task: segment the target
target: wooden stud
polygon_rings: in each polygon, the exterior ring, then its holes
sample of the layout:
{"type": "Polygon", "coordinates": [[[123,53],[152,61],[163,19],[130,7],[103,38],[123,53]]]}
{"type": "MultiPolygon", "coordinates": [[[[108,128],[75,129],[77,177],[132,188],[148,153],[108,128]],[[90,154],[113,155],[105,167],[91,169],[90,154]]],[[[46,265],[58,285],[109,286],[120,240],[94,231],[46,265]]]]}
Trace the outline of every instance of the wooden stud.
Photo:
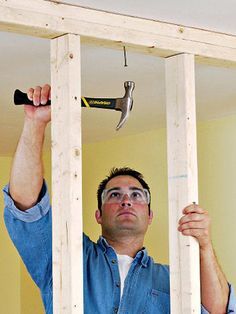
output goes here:
{"type": "Polygon", "coordinates": [[[80,68],[81,64],[80,57],[80,36],[69,34],[52,40],[51,45],[51,72],[52,94],[52,197],[53,219],[53,301],[54,313],[63,314],[83,314],[83,267],[82,244],[82,200],[81,133],[81,79],[80,68]]]}
{"type": "Polygon", "coordinates": [[[171,306],[171,313],[176,314],[200,314],[200,278],[199,255],[199,247],[195,238],[183,236],[177,229],[179,220],[182,215],[182,209],[193,202],[198,202],[197,152],[196,135],[195,91],[194,62],[194,55],[182,54],[166,59],[166,91],[167,113],[167,131],[168,153],[168,182],[169,204],[169,240],[170,262],[171,306]]]}

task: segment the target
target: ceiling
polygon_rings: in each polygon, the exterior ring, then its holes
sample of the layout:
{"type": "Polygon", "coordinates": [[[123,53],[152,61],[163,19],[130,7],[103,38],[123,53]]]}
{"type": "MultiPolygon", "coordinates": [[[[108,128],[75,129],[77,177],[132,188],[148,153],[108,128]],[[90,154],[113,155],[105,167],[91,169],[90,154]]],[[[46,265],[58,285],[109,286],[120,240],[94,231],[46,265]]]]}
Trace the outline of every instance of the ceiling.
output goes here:
{"type": "MultiPolygon", "coordinates": [[[[88,143],[143,132],[165,126],[165,97],[164,74],[164,60],[160,58],[134,53],[127,51],[128,67],[124,67],[123,53],[119,51],[97,47],[82,45],[82,92],[83,96],[100,97],[121,97],[124,93],[123,83],[127,80],[133,80],[136,85],[134,92],[134,107],[128,122],[119,132],[114,131],[121,113],[107,110],[90,110],[83,107],[82,116],[83,143],[88,143]]],[[[0,32],[0,131],[2,135],[0,141],[0,155],[11,155],[14,151],[23,123],[23,110],[21,106],[17,107],[13,105],[13,93],[16,88],[26,91],[28,87],[50,83],[49,40],[36,38],[9,33],[0,32]]],[[[236,0],[200,0],[196,1],[190,0],[183,1],[163,0],[121,0],[117,1],[105,0],[70,0],[65,2],[98,9],[169,22],[227,33],[236,35],[236,21],[235,17],[236,5],[236,0]]],[[[219,68],[200,65],[196,65],[196,83],[197,115],[198,121],[218,118],[236,113],[236,69],[219,68]]],[[[49,148],[49,135],[46,144],[49,148]]]]}

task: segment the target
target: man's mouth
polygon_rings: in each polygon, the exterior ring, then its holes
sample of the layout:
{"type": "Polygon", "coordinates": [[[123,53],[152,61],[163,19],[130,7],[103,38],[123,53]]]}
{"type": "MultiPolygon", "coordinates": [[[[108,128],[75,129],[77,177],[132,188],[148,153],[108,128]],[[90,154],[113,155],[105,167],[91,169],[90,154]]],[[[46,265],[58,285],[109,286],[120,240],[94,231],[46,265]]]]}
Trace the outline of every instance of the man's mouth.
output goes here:
{"type": "Polygon", "coordinates": [[[123,211],[119,213],[118,216],[127,215],[131,215],[136,216],[133,212],[127,211],[123,211]]]}

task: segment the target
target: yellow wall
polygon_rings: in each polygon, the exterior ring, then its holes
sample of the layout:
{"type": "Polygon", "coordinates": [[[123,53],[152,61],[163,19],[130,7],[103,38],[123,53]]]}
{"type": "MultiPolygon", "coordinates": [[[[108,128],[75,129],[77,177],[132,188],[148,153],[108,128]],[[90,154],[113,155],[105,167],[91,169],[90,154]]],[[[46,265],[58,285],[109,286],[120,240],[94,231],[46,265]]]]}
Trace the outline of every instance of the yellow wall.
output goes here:
{"type": "MultiPolygon", "coordinates": [[[[39,289],[37,287],[31,279],[23,263],[21,261],[21,296],[21,314],[43,314],[44,310],[40,295],[39,289]],[[29,292],[30,290],[30,294],[29,296],[29,292]],[[32,309],[34,309],[33,313],[32,309]]],[[[44,159],[44,163],[45,177],[47,181],[50,190],[51,176],[50,172],[51,166],[51,161],[50,156],[49,154],[45,154],[44,159]]]]}
{"type": "Polygon", "coordinates": [[[199,182],[200,200],[203,206],[209,211],[212,221],[212,237],[217,256],[229,280],[236,288],[236,272],[235,268],[236,252],[235,246],[236,232],[235,226],[236,216],[236,127],[236,116],[233,116],[206,123],[200,123],[198,132],[199,142],[198,156],[199,160],[199,182]]]}
{"type": "MultiPolygon", "coordinates": [[[[97,240],[100,230],[94,219],[94,212],[96,208],[96,190],[99,183],[109,171],[112,166],[130,166],[142,172],[150,185],[152,193],[152,208],[154,212],[155,218],[146,238],[146,245],[154,258],[163,263],[168,263],[167,200],[168,202],[167,189],[166,142],[166,131],[163,129],[122,138],[122,130],[119,137],[112,141],[83,145],[83,190],[84,228],[93,240],[97,240]]],[[[234,265],[236,257],[236,253],[234,241],[235,237],[235,231],[236,211],[234,207],[236,203],[236,185],[235,181],[236,175],[236,142],[235,138],[236,130],[236,115],[218,120],[200,123],[198,127],[198,150],[199,172],[199,188],[200,204],[209,211],[212,221],[212,239],[220,262],[230,282],[236,286],[236,274],[234,265]]],[[[21,314],[31,314],[33,309],[36,314],[43,313],[38,294],[35,297],[35,287],[30,283],[27,273],[21,265],[21,314]]],[[[0,159],[6,165],[3,169],[3,181],[7,182],[9,159],[0,159]]],[[[46,155],[46,173],[49,178],[50,167],[49,163],[50,157],[46,155]]],[[[4,238],[5,250],[12,250],[9,240],[4,238]]],[[[13,282],[6,280],[4,287],[13,286],[13,282]]],[[[9,267],[5,264],[5,269],[9,271],[9,267]]],[[[20,275],[16,273],[16,277],[20,275]]]]}
{"type": "MultiPolygon", "coordinates": [[[[1,213],[0,226],[0,284],[0,314],[20,314],[20,260],[17,253],[13,247],[10,240],[3,221],[3,196],[1,192],[0,199],[0,209],[1,213]]],[[[0,157],[0,186],[2,187],[8,182],[11,159],[6,157],[0,157]]]]}

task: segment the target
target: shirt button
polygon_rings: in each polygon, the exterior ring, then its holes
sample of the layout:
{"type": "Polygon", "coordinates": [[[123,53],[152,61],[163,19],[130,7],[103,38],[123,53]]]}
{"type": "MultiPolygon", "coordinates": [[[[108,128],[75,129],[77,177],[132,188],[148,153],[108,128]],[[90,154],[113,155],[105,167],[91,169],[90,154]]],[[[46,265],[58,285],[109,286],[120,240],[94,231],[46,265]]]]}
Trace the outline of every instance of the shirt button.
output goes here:
{"type": "Polygon", "coordinates": [[[116,284],[116,287],[120,287],[120,283],[118,281],[116,284]]]}
{"type": "Polygon", "coordinates": [[[116,264],[116,260],[114,259],[110,261],[113,263],[111,264],[116,264]]]}
{"type": "Polygon", "coordinates": [[[114,313],[118,313],[118,308],[116,308],[118,307],[114,308],[114,313]]]}

